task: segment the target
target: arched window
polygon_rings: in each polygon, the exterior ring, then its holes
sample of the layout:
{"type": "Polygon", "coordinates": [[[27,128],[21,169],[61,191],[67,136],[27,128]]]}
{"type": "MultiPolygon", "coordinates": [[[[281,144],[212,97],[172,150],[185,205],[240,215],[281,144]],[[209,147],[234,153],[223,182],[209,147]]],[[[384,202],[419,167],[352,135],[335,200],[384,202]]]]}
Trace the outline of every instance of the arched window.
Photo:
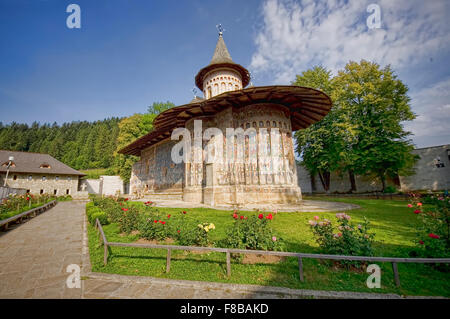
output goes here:
{"type": "Polygon", "coordinates": [[[263,121],[260,121],[259,123],[259,127],[263,127],[264,126],[263,121]]]}
{"type": "Polygon", "coordinates": [[[221,93],[225,92],[226,90],[226,86],[225,82],[222,82],[221,85],[221,93]]]}
{"type": "Polygon", "coordinates": [[[270,121],[267,121],[266,123],[266,127],[270,127],[270,121]]]}
{"type": "Polygon", "coordinates": [[[220,92],[217,91],[219,91],[219,87],[217,83],[215,83],[214,86],[214,90],[213,94],[216,95],[220,92]]]}
{"type": "Polygon", "coordinates": [[[273,127],[277,127],[277,125],[276,121],[273,121],[273,127]]]}
{"type": "Polygon", "coordinates": [[[232,91],[233,90],[233,86],[232,83],[229,83],[228,86],[229,91],[232,91]]]}
{"type": "Polygon", "coordinates": [[[235,89],[238,90],[239,90],[239,86],[237,85],[235,85],[235,89]]]}
{"type": "Polygon", "coordinates": [[[207,92],[207,98],[211,98],[212,94],[212,90],[210,85],[207,89],[208,94],[207,92]]]}

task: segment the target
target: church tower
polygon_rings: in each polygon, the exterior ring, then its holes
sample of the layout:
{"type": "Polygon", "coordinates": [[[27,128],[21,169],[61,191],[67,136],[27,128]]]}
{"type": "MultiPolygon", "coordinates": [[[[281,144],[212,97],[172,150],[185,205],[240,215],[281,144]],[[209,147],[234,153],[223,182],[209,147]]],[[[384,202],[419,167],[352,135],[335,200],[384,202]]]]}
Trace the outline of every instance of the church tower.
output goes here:
{"type": "Polygon", "coordinates": [[[247,86],[250,80],[249,71],[239,64],[234,63],[226,46],[223,37],[223,32],[219,31],[219,36],[213,56],[210,64],[199,71],[195,78],[196,85],[204,94],[205,99],[207,99],[229,91],[241,90],[247,86]]]}

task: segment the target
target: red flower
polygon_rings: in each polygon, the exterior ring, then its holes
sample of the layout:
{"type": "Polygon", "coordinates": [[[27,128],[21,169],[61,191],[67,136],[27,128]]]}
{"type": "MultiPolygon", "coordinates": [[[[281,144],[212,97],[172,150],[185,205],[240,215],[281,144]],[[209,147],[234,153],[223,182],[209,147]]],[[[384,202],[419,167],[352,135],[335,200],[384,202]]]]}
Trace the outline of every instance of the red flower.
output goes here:
{"type": "Polygon", "coordinates": [[[164,225],[166,222],[164,221],[160,221],[160,223],[164,225]]]}
{"type": "Polygon", "coordinates": [[[264,217],[262,213],[258,215],[259,220],[260,219],[263,219],[264,217]]]}
{"type": "Polygon", "coordinates": [[[170,220],[171,215],[170,214],[166,216],[169,218],[170,220]]]}
{"type": "Polygon", "coordinates": [[[124,201],[128,201],[128,198],[125,198],[124,201]]]}
{"type": "Polygon", "coordinates": [[[417,202],[417,206],[422,206],[422,203],[420,201],[418,204],[417,202]]]}
{"type": "Polygon", "coordinates": [[[239,218],[237,217],[239,216],[235,213],[231,216],[235,219],[239,218]]]}
{"type": "Polygon", "coordinates": [[[412,208],[414,206],[412,204],[408,204],[407,207],[412,208]]]}
{"type": "Polygon", "coordinates": [[[180,233],[180,230],[177,230],[177,233],[180,233]]]}
{"type": "Polygon", "coordinates": [[[270,212],[266,218],[267,219],[272,220],[273,218],[272,214],[270,212]]]}
{"type": "Polygon", "coordinates": [[[244,216],[240,216],[240,219],[243,220],[244,218],[244,216]]]}
{"type": "Polygon", "coordinates": [[[30,197],[27,197],[26,200],[29,201],[30,199],[30,197]]]}
{"type": "Polygon", "coordinates": [[[188,212],[184,211],[181,213],[185,214],[188,212]]]}
{"type": "Polygon", "coordinates": [[[422,246],[424,243],[424,241],[420,240],[419,242],[422,246]]]}
{"type": "Polygon", "coordinates": [[[431,233],[428,235],[430,238],[439,239],[440,237],[440,236],[433,233],[431,233]]]}
{"type": "Polygon", "coordinates": [[[156,220],[154,220],[154,223],[158,223],[158,221],[156,220]]]}
{"type": "Polygon", "coordinates": [[[419,214],[422,212],[420,210],[416,210],[415,209],[414,214],[419,214]]]}
{"type": "Polygon", "coordinates": [[[122,210],[126,212],[127,211],[129,210],[126,208],[122,208],[122,210]]]}

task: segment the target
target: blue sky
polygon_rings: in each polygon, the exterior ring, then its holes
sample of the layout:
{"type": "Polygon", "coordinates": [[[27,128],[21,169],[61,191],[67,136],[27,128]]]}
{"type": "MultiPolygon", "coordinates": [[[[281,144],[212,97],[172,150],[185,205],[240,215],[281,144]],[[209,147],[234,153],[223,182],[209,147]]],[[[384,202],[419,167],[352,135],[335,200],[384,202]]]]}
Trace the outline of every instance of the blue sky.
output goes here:
{"type": "Polygon", "coordinates": [[[137,112],[145,112],[148,105],[156,101],[171,101],[178,105],[191,101],[195,74],[210,61],[217,38],[216,24],[221,23],[226,30],[224,37],[233,59],[253,71],[255,85],[288,84],[299,73],[319,63],[336,72],[350,60],[369,59],[384,65],[390,64],[410,89],[411,103],[419,118],[404,126],[415,134],[413,139],[418,147],[450,143],[450,25],[447,21],[450,13],[450,1],[387,0],[373,1],[358,0],[346,1],[243,0],[202,1],[198,0],[172,1],[126,0],[0,0],[0,121],[4,123],[17,122],[63,122],[75,120],[98,120],[113,116],[128,116],[137,112]],[[76,2],[81,8],[81,29],[68,29],[66,25],[66,6],[76,2]],[[367,29],[366,20],[370,14],[366,10],[370,3],[380,4],[382,29],[367,29]]]}

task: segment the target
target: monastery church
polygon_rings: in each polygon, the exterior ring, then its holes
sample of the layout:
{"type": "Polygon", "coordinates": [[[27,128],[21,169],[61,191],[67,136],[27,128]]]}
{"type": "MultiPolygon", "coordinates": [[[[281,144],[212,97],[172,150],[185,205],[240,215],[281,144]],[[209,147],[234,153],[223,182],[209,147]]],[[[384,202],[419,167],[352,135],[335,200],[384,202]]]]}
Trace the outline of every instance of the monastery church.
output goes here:
{"type": "MultiPolygon", "coordinates": [[[[122,149],[119,153],[138,156],[140,160],[134,164],[130,181],[130,192],[131,196],[164,199],[175,199],[193,203],[202,203],[213,206],[227,205],[238,206],[250,204],[295,204],[300,203],[302,196],[297,180],[297,174],[292,137],[293,131],[304,129],[323,118],[330,111],[332,104],[331,99],[324,93],[315,89],[297,86],[277,86],[247,87],[250,82],[250,75],[247,69],[233,61],[220,31],[218,40],[211,62],[199,71],[195,77],[196,86],[203,92],[204,98],[195,97],[190,103],[172,108],[158,115],[154,122],[154,130],[122,149]],[[192,157],[201,156],[202,162],[187,162],[175,163],[171,156],[172,148],[180,141],[171,139],[172,131],[177,128],[187,128],[191,134],[191,140],[194,140],[194,121],[202,120],[202,133],[209,128],[218,128],[225,134],[226,128],[245,129],[254,128],[259,146],[264,137],[261,133],[277,129],[279,133],[277,143],[280,165],[274,166],[261,158],[258,151],[256,161],[207,163],[203,150],[210,143],[214,143],[215,137],[208,141],[204,139],[201,147],[191,147],[192,157]]],[[[245,155],[248,159],[248,136],[244,148],[245,155]]],[[[266,138],[264,142],[270,150],[271,140],[266,138]]]]}

